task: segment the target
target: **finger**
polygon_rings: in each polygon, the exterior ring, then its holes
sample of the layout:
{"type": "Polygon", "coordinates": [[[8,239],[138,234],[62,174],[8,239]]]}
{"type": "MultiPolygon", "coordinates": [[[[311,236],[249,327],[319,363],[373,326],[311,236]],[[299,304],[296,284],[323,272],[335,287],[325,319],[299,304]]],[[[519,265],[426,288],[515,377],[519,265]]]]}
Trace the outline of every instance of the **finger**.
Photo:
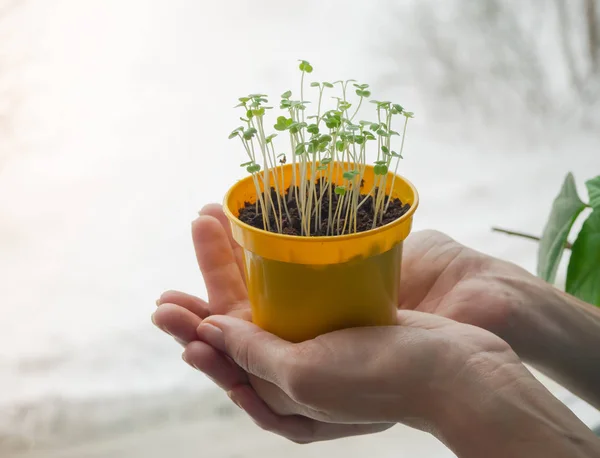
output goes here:
{"type": "Polygon", "coordinates": [[[226,316],[211,316],[200,325],[197,330],[198,338],[220,351],[225,353],[239,366],[245,371],[262,379],[282,387],[283,383],[281,369],[287,352],[291,349],[293,345],[261,329],[250,322],[244,320],[226,316]]]}
{"type": "Polygon", "coordinates": [[[230,223],[223,211],[222,205],[218,204],[208,204],[202,208],[202,209],[198,214],[206,216],[211,216],[219,221],[223,228],[224,228],[227,235],[242,277],[245,282],[244,267],[244,262],[243,251],[233,237],[230,223]]]}
{"type": "Polygon", "coordinates": [[[345,437],[377,433],[385,430],[394,425],[388,424],[350,425],[327,423],[321,422],[297,415],[288,416],[276,415],[249,385],[241,385],[236,387],[228,393],[233,402],[243,409],[259,427],[273,433],[277,434],[297,443],[305,444],[319,441],[332,440],[345,437]]]}
{"type": "Polygon", "coordinates": [[[157,301],[157,305],[159,306],[166,303],[175,304],[188,310],[196,315],[200,318],[203,319],[209,316],[209,306],[207,302],[197,297],[182,292],[170,290],[163,293],[157,301]]]}
{"type": "Polygon", "coordinates": [[[227,391],[232,390],[235,386],[248,383],[248,377],[246,373],[229,358],[204,342],[195,341],[188,344],[182,356],[185,362],[194,368],[202,372],[210,378],[223,389],[227,391]]]}
{"type": "Polygon", "coordinates": [[[225,231],[217,219],[210,216],[201,216],[193,223],[192,230],[195,250],[198,262],[207,288],[210,310],[211,314],[227,314],[237,311],[248,311],[248,302],[247,291],[225,231]]]}
{"type": "Polygon", "coordinates": [[[304,444],[315,441],[313,432],[315,421],[301,416],[283,416],[275,414],[264,402],[249,385],[241,385],[228,392],[228,396],[241,408],[245,411],[258,426],[267,431],[277,434],[295,442],[304,444]]]}
{"type": "Polygon", "coordinates": [[[162,304],[156,310],[152,316],[152,321],[157,327],[173,337],[181,343],[185,344],[198,339],[196,331],[202,320],[195,314],[184,308],[174,304],[162,304]]]}

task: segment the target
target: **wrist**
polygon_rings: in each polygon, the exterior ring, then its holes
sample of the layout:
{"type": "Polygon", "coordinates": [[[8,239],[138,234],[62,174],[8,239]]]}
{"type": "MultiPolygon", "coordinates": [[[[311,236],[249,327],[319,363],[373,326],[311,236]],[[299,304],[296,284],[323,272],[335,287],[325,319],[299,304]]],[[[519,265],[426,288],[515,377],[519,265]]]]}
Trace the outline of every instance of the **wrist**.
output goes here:
{"type": "Polygon", "coordinates": [[[585,457],[598,456],[600,444],[592,432],[542,386],[516,358],[504,359],[500,356],[480,355],[461,375],[439,403],[437,415],[433,423],[439,439],[461,458],[479,457],[484,456],[490,458],[512,456],[545,457],[585,457]]]}
{"type": "Polygon", "coordinates": [[[594,350],[600,347],[600,310],[575,298],[536,278],[521,281],[519,288],[522,292],[522,298],[517,304],[506,328],[506,340],[524,361],[539,369],[596,407],[600,407],[600,394],[597,387],[600,386],[600,353],[594,350]]]}

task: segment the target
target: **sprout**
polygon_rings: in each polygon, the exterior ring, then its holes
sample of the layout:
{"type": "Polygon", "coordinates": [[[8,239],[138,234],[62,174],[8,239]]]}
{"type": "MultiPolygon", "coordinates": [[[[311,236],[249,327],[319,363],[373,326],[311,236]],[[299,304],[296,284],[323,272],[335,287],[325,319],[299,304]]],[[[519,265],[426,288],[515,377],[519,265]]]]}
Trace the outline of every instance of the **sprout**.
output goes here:
{"type": "Polygon", "coordinates": [[[412,112],[406,111],[402,105],[388,101],[370,100],[371,90],[370,85],[353,80],[309,83],[316,100],[305,100],[305,75],[313,73],[313,67],[307,60],[299,60],[299,68],[301,74],[299,96],[293,99],[291,89],[282,93],[278,102],[281,110],[267,126],[272,126],[274,133],[266,132],[265,125],[270,108],[267,94],[257,93],[238,98],[238,108],[243,109],[242,125],[231,132],[228,138],[241,141],[249,160],[241,165],[251,175],[257,194],[256,209],[263,219],[264,229],[282,233],[285,221],[292,221],[289,204],[295,202],[294,219],[300,222],[301,235],[339,235],[356,232],[359,209],[367,200],[372,200],[371,212],[374,228],[382,222],[390,204],[391,196],[386,195],[386,189],[392,189],[404,148],[408,120],[414,116],[412,112]],[[373,164],[374,181],[370,190],[362,190],[367,166],[367,157],[371,148],[378,157],[373,164]],[[292,179],[287,189],[282,166],[288,163],[288,156],[277,151],[281,140],[289,152],[292,179]],[[335,108],[324,111],[323,104],[324,92],[334,90],[335,108]],[[374,105],[369,121],[355,119],[367,101],[374,105]],[[403,122],[402,134],[393,129],[398,118],[403,122]],[[400,143],[399,149],[394,146],[396,141],[400,143]],[[352,164],[349,168],[341,163],[352,164]],[[279,132],[284,140],[277,138],[279,132]],[[272,189],[276,192],[265,192],[272,189]]]}

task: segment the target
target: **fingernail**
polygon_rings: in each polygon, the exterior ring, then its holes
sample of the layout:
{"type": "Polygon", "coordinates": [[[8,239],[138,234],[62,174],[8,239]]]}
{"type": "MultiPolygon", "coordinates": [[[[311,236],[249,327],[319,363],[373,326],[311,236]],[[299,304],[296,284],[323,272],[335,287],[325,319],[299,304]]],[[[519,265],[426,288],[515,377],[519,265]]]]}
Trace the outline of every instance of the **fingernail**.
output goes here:
{"type": "Polygon", "coordinates": [[[160,326],[156,323],[154,314],[151,315],[151,320],[154,325],[159,329],[167,334],[172,337],[174,337],[169,331],[164,328],[160,326]]]}
{"type": "Polygon", "coordinates": [[[235,398],[235,394],[231,391],[228,391],[226,394],[231,400],[238,408],[242,409],[241,405],[239,403],[235,398]]]}
{"type": "Polygon", "coordinates": [[[194,369],[198,370],[198,368],[187,360],[185,352],[181,355],[183,361],[187,364],[194,369]]]}
{"type": "Polygon", "coordinates": [[[220,329],[213,325],[208,323],[203,323],[198,327],[199,335],[204,341],[212,346],[218,350],[224,352],[226,351],[224,337],[223,333],[220,329]]]}
{"type": "Polygon", "coordinates": [[[155,301],[156,306],[160,306],[161,305],[160,298],[155,301]]]}

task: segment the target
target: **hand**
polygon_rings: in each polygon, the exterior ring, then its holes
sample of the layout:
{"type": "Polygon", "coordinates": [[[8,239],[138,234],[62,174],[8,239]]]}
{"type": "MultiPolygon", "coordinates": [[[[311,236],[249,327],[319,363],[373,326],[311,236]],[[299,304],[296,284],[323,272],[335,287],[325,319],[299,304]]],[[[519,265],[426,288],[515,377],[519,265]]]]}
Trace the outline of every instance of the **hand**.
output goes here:
{"type": "MultiPolygon", "coordinates": [[[[542,348],[547,340],[530,336],[534,324],[540,322],[544,312],[531,313],[533,303],[543,304],[552,300],[554,313],[560,313],[564,321],[572,321],[571,327],[586,326],[593,329],[593,313],[590,321],[590,306],[583,317],[580,303],[575,314],[571,313],[574,307],[565,307],[565,296],[514,265],[488,257],[467,248],[438,232],[426,231],[413,235],[406,241],[400,307],[427,311],[485,327],[502,336],[514,347],[523,332],[515,332],[514,321],[523,321],[527,330],[525,340],[538,341],[542,348]],[[522,314],[523,309],[526,315],[524,321],[522,314]],[[572,319],[581,316],[581,320],[572,319]]],[[[230,236],[229,225],[218,204],[203,209],[202,216],[194,225],[194,243],[201,269],[207,280],[210,305],[200,299],[177,292],[166,292],[158,302],[160,306],[153,318],[157,325],[185,344],[196,339],[196,327],[210,314],[231,314],[248,318],[250,313],[241,271],[241,251],[230,236]]],[[[298,422],[299,416],[279,416],[269,409],[252,388],[243,384],[253,380],[264,399],[271,399],[265,389],[279,389],[274,385],[257,383],[252,375],[248,375],[222,353],[201,342],[194,341],[185,351],[186,359],[209,375],[226,390],[235,388],[237,400],[260,426],[300,442],[320,440],[378,431],[388,428],[392,424],[356,425],[334,425],[324,422],[298,422]]],[[[285,402],[272,403],[274,410],[285,412],[285,402]]],[[[551,402],[547,399],[542,401],[543,406],[551,402]]],[[[538,383],[535,389],[545,391],[538,383]]],[[[573,344],[574,352],[580,347],[573,344]]],[[[585,335],[597,335],[586,331],[585,335]]],[[[466,434],[472,438],[472,431],[466,434]]]]}
{"type": "Polygon", "coordinates": [[[210,316],[198,328],[198,337],[234,362],[230,367],[242,380],[247,373],[271,387],[263,392],[260,400],[249,384],[241,383],[230,391],[231,399],[247,411],[263,401],[286,412],[281,418],[278,433],[298,442],[315,441],[315,431],[328,424],[340,429],[346,424],[356,425],[400,422],[433,434],[458,455],[466,458],[486,456],[492,458],[509,456],[548,457],[599,456],[600,442],[586,426],[546,390],[527,370],[506,342],[485,330],[421,312],[398,311],[398,326],[353,328],[334,332],[297,344],[287,342],[244,320],[225,316],[210,316]]]}
{"type": "Polygon", "coordinates": [[[539,281],[535,277],[516,265],[491,257],[464,246],[446,235],[436,231],[422,231],[411,234],[405,243],[401,274],[400,309],[421,311],[442,316],[491,331],[511,343],[511,339],[509,326],[518,308],[528,301],[524,296],[527,289],[525,283],[539,281]]]}
{"type": "Polygon", "coordinates": [[[287,428],[284,435],[306,441],[306,435],[294,436],[299,432],[310,431],[311,419],[324,423],[353,424],[392,423],[401,422],[426,431],[437,431],[441,428],[440,415],[448,409],[447,400],[464,397],[465,386],[476,387],[468,391],[468,397],[483,402],[494,394],[494,387],[512,383],[527,372],[516,355],[504,341],[482,329],[432,315],[413,311],[398,311],[399,326],[353,328],[322,335],[312,340],[296,344],[289,343],[244,320],[223,316],[212,316],[203,321],[198,330],[199,338],[232,360],[231,371],[237,371],[240,383],[231,390],[230,395],[243,409],[256,401],[255,394],[243,380],[248,373],[261,383],[255,387],[268,386],[260,394],[262,400],[286,415],[287,428]],[[508,366],[512,377],[503,377],[499,374],[508,366]],[[493,382],[490,373],[498,376],[493,382]]]}
{"type": "Polygon", "coordinates": [[[200,217],[193,223],[192,234],[197,258],[208,292],[209,302],[181,292],[171,291],[164,293],[157,302],[158,307],[152,317],[153,323],[186,347],[183,357],[188,364],[203,372],[228,393],[235,389],[239,398],[238,402],[256,423],[264,429],[277,433],[297,442],[310,442],[379,432],[391,427],[394,423],[374,424],[333,424],[282,415],[284,411],[276,404],[272,409],[256,394],[255,389],[267,398],[279,398],[286,396],[278,387],[248,374],[223,354],[204,342],[198,341],[196,329],[207,316],[224,314],[249,320],[251,315],[244,281],[241,249],[232,238],[228,222],[219,205],[209,205],[200,212],[200,217]]]}
{"type": "MultiPolygon", "coordinates": [[[[227,392],[237,386],[249,383],[265,399],[278,399],[286,397],[277,388],[254,377],[240,372],[231,361],[209,346],[196,341],[196,329],[203,319],[211,315],[227,314],[250,319],[250,309],[243,277],[243,261],[241,249],[232,238],[229,224],[220,205],[210,205],[202,209],[200,218],[194,222],[192,232],[197,259],[208,291],[209,303],[187,294],[173,291],[163,294],[158,302],[159,306],[153,317],[155,324],[185,345],[191,342],[183,356],[191,365],[204,372],[227,392]]],[[[431,313],[439,311],[448,316],[462,312],[461,308],[444,307],[445,301],[434,300],[427,293],[438,277],[442,281],[437,283],[434,290],[443,298],[445,292],[464,297],[477,292],[484,293],[486,286],[477,287],[476,277],[465,276],[462,271],[484,261],[486,257],[463,247],[442,234],[430,231],[413,235],[405,245],[402,291],[415,289],[399,305],[405,308],[423,309],[431,313]],[[458,287],[462,283],[468,287],[462,288],[458,287]]],[[[245,408],[252,418],[263,428],[289,436],[289,431],[282,427],[284,418],[290,412],[282,405],[271,401],[269,406],[248,391],[245,408]]],[[[293,437],[309,437],[311,441],[382,431],[394,425],[390,423],[375,425],[344,425],[336,428],[329,424],[311,424],[308,430],[292,433],[293,437]]]]}

